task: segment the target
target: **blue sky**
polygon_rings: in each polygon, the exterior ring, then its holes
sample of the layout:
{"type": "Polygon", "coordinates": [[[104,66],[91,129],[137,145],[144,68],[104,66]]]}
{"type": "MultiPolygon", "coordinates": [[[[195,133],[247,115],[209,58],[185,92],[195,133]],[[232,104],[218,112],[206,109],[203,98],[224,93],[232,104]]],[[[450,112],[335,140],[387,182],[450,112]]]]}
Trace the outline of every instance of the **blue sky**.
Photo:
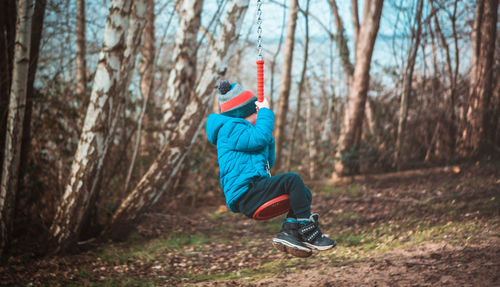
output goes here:
{"type": "MultiPolygon", "coordinates": [[[[397,10],[396,6],[407,8],[415,4],[417,0],[385,0],[379,32],[374,51],[372,63],[372,76],[380,78],[384,84],[391,85],[391,79],[382,73],[382,68],[390,66],[401,66],[406,56],[409,29],[407,13],[397,10]]],[[[310,18],[310,32],[311,40],[308,65],[308,70],[317,73],[329,73],[329,61],[325,61],[333,52],[333,69],[335,84],[339,87],[337,93],[342,93],[343,75],[335,43],[330,53],[330,42],[329,38],[317,21],[310,18]]],[[[268,0],[263,0],[263,47],[269,52],[264,55],[269,59],[271,53],[275,53],[282,28],[283,7],[268,0]]],[[[109,5],[109,0],[87,0],[87,12],[88,22],[87,26],[88,52],[98,51],[102,42],[103,32],[109,5]]],[[[252,45],[243,41],[250,28],[249,41],[256,41],[257,36],[254,24],[257,0],[252,0],[243,25],[239,45],[247,45],[244,62],[252,66],[257,56],[257,50],[252,45]]],[[[45,53],[59,55],[75,55],[74,35],[67,36],[63,33],[56,32],[44,40],[46,44],[49,40],[53,44],[45,46],[45,53]]],[[[320,20],[323,25],[336,32],[328,0],[310,0],[310,13],[320,20]]],[[[173,2],[166,0],[157,0],[156,32],[158,41],[162,37],[169,16],[173,8],[173,2]]],[[[293,74],[297,79],[302,67],[303,50],[301,44],[304,38],[304,19],[300,13],[296,31],[296,47],[294,57],[293,74]]],[[[68,7],[61,4],[57,7],[50,7],[46,20],[54,22],[74,21],[75,12],[74,1],[69,1],[68,7]],[[60,11],[66,9],[72,13],[67,19],[60,19],[60,15],[50,10],[60,11]]],[[[352,35],[351,1],[345,0],[337,0],[340,12],[349,42],[352,61],[354,53],[352,35]]],[[[460,1],[459,10],[459,24],[463,25],[474,17],[471,13],[475,0],[460,1]]],[[[207,26],[221,0],[205,0],[202,17],[202,25],[207,26]]],[[[470,47],[468,36],[459,42],[462,71],[468,67],[468,55],[470,47]]],[[[442,29],[446,35],[450,35],[449,20],[445,13],[441,13],[442,29]]],[[[177,18],[175,18],[168,30],[167,41],[172,42],[175,34],[177,18]]],[[[95,69],[96,53],[89,55],[88,63],[90,71],[95,69]]],[[[359,3],[360,21],[363,21],[362,16],[364,0],[359,3]]],[[[429,14],[428,1],[425,1],[424,17],[429,14]]],[[[305,10],[306,0],[299,0],[299,6],[305,10]]],[[[67,77],[71,77],[72,69],[63,69],[67,77]]],[[[249,83],[253,84],[253,70],[248,77],[249,83]]],[[[54,74],[53,70],[49,69],[48,76],[54,74]]],[[[274,0],[281,4],[287,0],[274,0]]],[[[281,49],[280,57],[284,53],[281,49]]],[[[60,57],[61,59],[70,57],[60,57]]]]}

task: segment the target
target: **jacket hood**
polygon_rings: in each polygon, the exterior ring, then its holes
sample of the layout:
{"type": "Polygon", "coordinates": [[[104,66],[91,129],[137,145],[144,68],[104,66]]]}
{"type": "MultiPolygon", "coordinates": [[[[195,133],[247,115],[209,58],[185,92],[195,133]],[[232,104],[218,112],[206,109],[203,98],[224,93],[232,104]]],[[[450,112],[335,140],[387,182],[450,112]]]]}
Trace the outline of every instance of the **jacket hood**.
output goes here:
{"type": "Polygon", "coordinates": [[[214,114],[210,114],[208,118],[207,117],[206,131],[208,139],[212,144],[217,145],[218,135],[219,131],[224,125],[226,123],[231,120],[235,120],[233,118],[219,114],[213,113],[214,114]]]}

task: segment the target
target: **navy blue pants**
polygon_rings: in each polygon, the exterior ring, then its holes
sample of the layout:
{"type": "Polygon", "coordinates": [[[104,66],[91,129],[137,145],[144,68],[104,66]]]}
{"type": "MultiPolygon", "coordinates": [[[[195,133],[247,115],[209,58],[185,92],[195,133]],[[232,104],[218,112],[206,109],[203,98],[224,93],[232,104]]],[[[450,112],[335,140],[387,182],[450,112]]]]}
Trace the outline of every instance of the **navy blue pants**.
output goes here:
{"type": "Polygon", "coordinates": [[[295,173],[287,173],[257,180],[249,185],[249,189],[239,200],[237,204],[238,210],[242,213],[251,218],[253,214],[261,205],[270,200],[284,194],[289,194],[291,208],[287,216],[287,217],[298,218],[308,218],[310,215],[310,207],[312,199],[312,195],[308,187],[306,187],[299,175],[295,173]]]}

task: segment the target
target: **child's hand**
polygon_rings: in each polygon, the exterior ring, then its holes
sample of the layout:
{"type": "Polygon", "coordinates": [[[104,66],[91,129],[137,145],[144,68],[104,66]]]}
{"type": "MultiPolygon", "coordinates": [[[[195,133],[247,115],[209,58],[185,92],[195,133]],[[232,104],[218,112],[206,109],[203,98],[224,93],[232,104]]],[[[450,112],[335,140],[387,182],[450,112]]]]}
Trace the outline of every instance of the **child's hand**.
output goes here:
{"type": "Polygon", "coordinates": [[[266,98],[263,98],[265,99],[261,102],[257,101],[255,103],[259,110],[261,108],[266,108],[270,109],[270,105],[266,98]]]}

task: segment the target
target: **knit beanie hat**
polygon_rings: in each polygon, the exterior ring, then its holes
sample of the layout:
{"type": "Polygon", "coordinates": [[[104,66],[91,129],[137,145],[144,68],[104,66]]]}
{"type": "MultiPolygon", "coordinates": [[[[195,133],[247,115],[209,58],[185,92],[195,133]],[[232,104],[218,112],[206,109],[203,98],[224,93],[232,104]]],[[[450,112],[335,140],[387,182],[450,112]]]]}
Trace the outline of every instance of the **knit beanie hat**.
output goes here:
{"type": "Polygon", "coordinates": [[[224,80],[220,82],[218,87],[219,91],[218,98],[221,110],[221,114],[232,117],[245,118],[256,112],[256,107],[255,102],[257,99],[253,92],[244,89],[243,87],[236,83],[230,84],[228,80],[224,80]]]}

